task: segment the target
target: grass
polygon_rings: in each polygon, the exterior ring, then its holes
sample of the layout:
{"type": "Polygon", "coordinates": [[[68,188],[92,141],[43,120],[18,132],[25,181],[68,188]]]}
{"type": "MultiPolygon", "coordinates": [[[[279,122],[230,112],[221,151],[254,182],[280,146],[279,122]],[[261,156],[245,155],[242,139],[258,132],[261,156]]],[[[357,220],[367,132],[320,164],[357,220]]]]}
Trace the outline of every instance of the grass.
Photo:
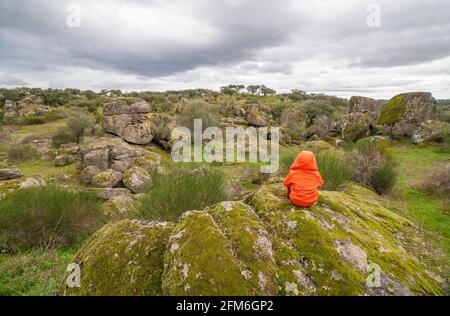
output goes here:
{"type": "Polygon", "coordinates": [[[0,296],[49,296],[62,295],[64,291],[65,278],[67,265],[73,262],[77,247],[71,248],[60,248],[52,250],[41,249],[37,249],[12,255],[6,254],[0,256],[0,296]]]}
{"type": "Polygon", "coordinates": [[[19,190],[9,194],[2,199],[0,206],[0,248],[10,251],[40,247],[44,247],[48,249],[60,246],[71,246],[87,237],[102,225],[102,217],[100,211],[100,202],[93,194],[77,191],[71,191],[55,185],[50,185],[19,190]]]}
{"type": "Polygon", "coordinates": [[[205,168],[202,168],[194,171],[188,167],[179,167],[170,171],[169,175],[160,175],[154,177],[154,185],[143,197],[140,202],[139,218],[147,220],[163,220],[174,221],[178,219],[180,215],[186,211],[193,210],[201,210],[208,206],[226,200],[224,189],[225,178],[222,172],[205,168]]]}
{"type": "Polygon", "coordinates": [[[33,135],[40,137],[48,135],[52,136],[57,133],[59,129],[65,127],[68,121],[67,119],[62,119],[55,121],[51,122],[37,126],[29,125],[20,126],[20,128],[13,132],[13,138],[19,141],[28,136],[33,135]]]}
{"type": "Polygon", "coordinates": [[[440,153],[440,145],[431,145],[427,147],[420,147],[404,143],[397,143],[388,150],[399,163],[398,167],[399,177],[395,185],[394,190],[399,197],[393,196],[390,198],[399,205],[398,210],[408,217],[425,228],[439,233],[445,237],[447,253],[450,253],[450,217],[448,211],[448,206],[445,205],[445,200],[437,196],[423,193],[415,189],[422,180],[436,168],[450,162],[448,154],[440,153]]]}

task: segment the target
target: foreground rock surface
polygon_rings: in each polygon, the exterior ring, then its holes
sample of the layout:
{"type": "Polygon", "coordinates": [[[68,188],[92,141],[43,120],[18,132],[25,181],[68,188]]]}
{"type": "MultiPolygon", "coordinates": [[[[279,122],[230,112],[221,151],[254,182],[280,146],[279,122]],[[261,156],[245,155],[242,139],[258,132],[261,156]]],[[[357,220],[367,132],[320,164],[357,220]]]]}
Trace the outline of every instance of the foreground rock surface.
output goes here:
{"type": "Polygon", "coordinates": [[[284,191],[282,185],[276,184],[262,187],[245,202],[223,202],[202,211],[186,212],[176,224],[141,222],[127,220],[107,226],[91,237],[77,255],[76,261],[82,265],[81,289],[67,289],[69,295],[328,295],[435,295],[444,294],[446,270],[445,255],[433,245],[431,236],[415,227],[411,222],[383,207],[381,198],[370,190],[350,183],[343,188],[343,192],[321,192],[319,203],[310,209],[295,208],[283,197],[284,191]],[[381,278],[373,277],[375,270],[381,278]]]}

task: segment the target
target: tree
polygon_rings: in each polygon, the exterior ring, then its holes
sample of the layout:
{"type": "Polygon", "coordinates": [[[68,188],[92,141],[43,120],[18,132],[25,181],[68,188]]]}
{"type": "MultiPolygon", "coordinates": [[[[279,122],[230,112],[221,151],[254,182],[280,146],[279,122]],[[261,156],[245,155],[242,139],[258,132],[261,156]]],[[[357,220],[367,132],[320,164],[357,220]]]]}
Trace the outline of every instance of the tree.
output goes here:
{"type": "Polygon", "coordinates": [[[264,96],[271,95],[275,95],[276,93],[277,92],[273,89],[269,88],[264,85],[261,85],[260,90],[260,91],[263,95],[264,96]]]}
{"type": "Polygon", "coordinates": [[[261,86],[259,85],[249,85],[248,87],[247,85],[247,90],[250,94],[255,95],[257,94],[261,86]]]}

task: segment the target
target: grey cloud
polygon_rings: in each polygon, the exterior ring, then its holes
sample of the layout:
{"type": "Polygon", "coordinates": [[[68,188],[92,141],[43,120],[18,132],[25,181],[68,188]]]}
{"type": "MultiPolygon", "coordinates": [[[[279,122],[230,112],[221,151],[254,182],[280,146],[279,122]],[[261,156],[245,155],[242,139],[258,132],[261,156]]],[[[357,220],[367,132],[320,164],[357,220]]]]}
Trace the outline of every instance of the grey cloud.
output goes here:
{"type": "MultiPolygon", "coordinates": [[[[49,0],[1,0],[0,5],[0,70],[23,83],[28,81],[21,78],[22,73],[40,80],[40,74],[61,73],[73,67],[136,77],[136,81],[123,84],[133,87],[153,78],[163,78],[169,87],[179,75],[181,82],[197,78],[187,73],[206,68],[212,72],[221,71],[224,83],[228,82],[227,76],[244,77],[252,81],[271,74],[283,82],[292,82],[296,76],[307,82],[317,83],[317,74],[327,77],[339,71],[361,77],[361,69],[378,73],[378,79],[369,82],[386,82],[384,76],[388,68],[432,63],[450,56],[450,5],[447,0],[396,0],[353,0],[347,1],[325,0],[213,0],[150,0],[71,1],[49,0]],[[82,28],[70,29],[65,24],[67,15],[66,5],[72,1],[82,6],[82,28]],[[367,3],[378,2],[382,10],[382,24],[380,29],[371,29],[366,26],[367,3]],[[125,12],[115,12],[119,6],[133,13],[131,17],[125,12]],[[306,65],[317,65],[316,73],[305,69],[306,65]]],[[[375,89],[368,83],[348,84],[336,77],[330,91],[375,89]]],[[[53,85],[71,85],[70,79],[63,76],[58,84],[56,76],[47,82],[53,85]]],[[[106,78],[92,82],[93,87],[119,84],[106,78]]],[[[436,74],[436,70],[421,69],[417,76],[430,76],[436,74]]],[[[403,83],[395,81],[391,84],[401,87],[403,83]]]]}

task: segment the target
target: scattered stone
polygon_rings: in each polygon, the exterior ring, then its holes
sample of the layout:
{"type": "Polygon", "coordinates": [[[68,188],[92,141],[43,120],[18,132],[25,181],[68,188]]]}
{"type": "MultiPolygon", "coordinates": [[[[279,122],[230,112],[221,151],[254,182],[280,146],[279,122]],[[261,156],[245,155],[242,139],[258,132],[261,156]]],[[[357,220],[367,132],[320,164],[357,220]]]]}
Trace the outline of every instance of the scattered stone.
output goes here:
{"type": "Polygon", "coordinates": [[[107,170],[99,173],[94,176],[91,181],[92,185],[99,188],[113,188],[117,186],[120,182],[122,179],[122,173],[116,171],[111,169],[107,170]]]}
{"type": "Polygon", "coordinates": [[[114,196],[102,204],[101,209],[104,215],[110,218],[115,219],[123,219],[123,218],[131,215],[137,211],[135,200],[129,195],[125,195],[120,195],[114,196]]]}
{"type": "Polygon", "coordinates": [[[93,177],[98,174],[102,172],[98,167],[94,166],[89,166],[85,168],[79,173],[79,176],[82,182],[86,184],[91,184],[93,177]]]}
{"type": "Polygon", "coordinates": [[[124,185],[134,193],[143,193],[152,186],[152,180],[150,174],[144,169],[140,167],[135,166],[130,168],[124,173],[123,180],[124,185]]]}
{"type": "Polygon", "coordinates": [[[95,189],[97,194],[97,197],[105,200],[109,200],[115,197],[124,195],[127,196],[131,196],[132,192],[129,190],[125,188],[97,188],[99,189],[95,189]]]}
{"type": "Polygon", "coordinates": [[[441,141],[443,138],[445,133],[450,133],[450,124],[445,122],[439,121],[428,120],[428,121],[421,123],[417,129],[414,132],[412,136],[412,142],[415,144],[420,144],[430,142],[441,141]]]}
{"type": "Polygon", "coordinates": [[[0,181],[6,180],[10,180],[15,179],[22,177],[22,174],[20,170],[16,169],[0,169],[0,181]]]}

